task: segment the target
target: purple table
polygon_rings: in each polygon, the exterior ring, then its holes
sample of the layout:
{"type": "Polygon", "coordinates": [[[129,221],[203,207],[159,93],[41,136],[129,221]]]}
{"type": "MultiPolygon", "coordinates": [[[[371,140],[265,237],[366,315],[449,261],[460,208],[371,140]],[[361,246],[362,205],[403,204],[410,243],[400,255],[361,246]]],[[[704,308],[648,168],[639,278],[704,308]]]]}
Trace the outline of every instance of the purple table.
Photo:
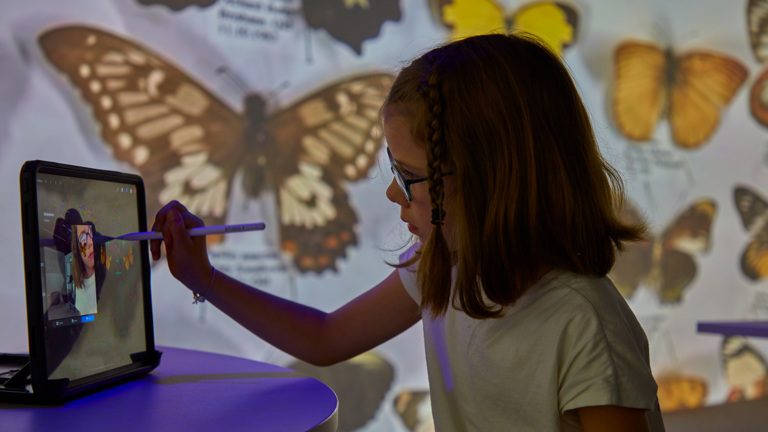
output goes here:
{"type": "Polygon", "coordinates": [[[704,333],[716,333],[728,336],[738,335],[743,336],[764,337],[768,337],[768,321],[726,321],[722,322],[698,322],[696,331],[704,333]]]}
{"type": "Polygon", "coordinates": [[[236,357],[197,351],[166,347],[158,347],[163,353],[160,366],[148,376],[57,406],[38,406],[0,403],[0,429],[10,431],[72,431],[85,432],[108,431],[180,431],[184,432],[275,431],[336,431],[338,422],[338,401],[334,392],[320,381],[283,367],[236,357]]]}

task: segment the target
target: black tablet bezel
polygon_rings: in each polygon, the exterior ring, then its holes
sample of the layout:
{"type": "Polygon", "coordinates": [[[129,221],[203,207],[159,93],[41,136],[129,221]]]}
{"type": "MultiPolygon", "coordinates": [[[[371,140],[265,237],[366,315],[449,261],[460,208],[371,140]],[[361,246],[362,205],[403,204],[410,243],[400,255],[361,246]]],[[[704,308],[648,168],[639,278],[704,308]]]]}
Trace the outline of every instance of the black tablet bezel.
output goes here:
{"type": "Polygon", "coordinates": [[[155,348],[150,285],[150,263],[147,242],[142,242],[140,258],[144,270],[142,277],[145,329],[146,350],[132,355],[133,363],[128,365],[73,380],[63,379],[49,380],[47,372],[47,360],[44,333],[44,315],[42,274],[40,270],[41,252],[38,223],[38,203],[37,178],[39,174],[46,174],[121,183],[135,186],[137,197],[139,230],[147,231],[146,200],[143,180],[138,175],[38,160],[25,162],[20,172],[20,187],[25,279],[26,285],[27,320],[29,340],[31,385],[33,390],[34,400],[41,402],[54,402],[119,382],[130,377],[148,373],[159,364],[160,354],[155,348]]]}

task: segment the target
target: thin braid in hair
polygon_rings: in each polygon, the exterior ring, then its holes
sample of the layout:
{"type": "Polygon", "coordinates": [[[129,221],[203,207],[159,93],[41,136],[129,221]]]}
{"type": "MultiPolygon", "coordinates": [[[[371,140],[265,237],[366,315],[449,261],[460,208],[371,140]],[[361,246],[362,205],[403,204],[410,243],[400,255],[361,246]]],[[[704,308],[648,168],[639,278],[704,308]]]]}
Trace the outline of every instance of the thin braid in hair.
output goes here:
{"type": "Polygon", "coordinates": [[[431,224],[441,226],[446,215],[443,207],[444,193],[442,162],[445,151],[445,142],[442,129],[442,113],[443,107],[439,85],[437,68],[433,66],[427,81],[426,92],[430,116],[427,126],[428,135],[427,164],[427,171],[430,199],[432,207],[431,224]]]}

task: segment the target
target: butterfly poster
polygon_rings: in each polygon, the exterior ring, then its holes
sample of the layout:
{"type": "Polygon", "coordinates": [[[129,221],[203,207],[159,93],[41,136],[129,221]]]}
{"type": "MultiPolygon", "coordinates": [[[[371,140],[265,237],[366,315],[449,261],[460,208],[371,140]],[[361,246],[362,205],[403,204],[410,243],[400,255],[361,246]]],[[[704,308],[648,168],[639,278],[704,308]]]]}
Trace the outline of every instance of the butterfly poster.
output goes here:
{"type": "MultiPolygon", "coordinates": [[[[695,256],[709,250],[713,223],[716,213],[716,203],[709,199],[700,199],[689,206],[676,216],[670,225],[659,235],[649,234],[649,238],[626,246],[625,250],[619,254],[609,276],[624,297],[631,298],[639,286],[644,286],[652,290],[662,304],[675,304],[682,301],[684,293],[696,277],[697,267],[695,256]]],[[[636,224],[642,220],[639,212],[628,204],[622,212],[622,220],[631,224],[636,224]]]]}
{"type": "Polygon", "coordinates": [[[745,186],[737,186],[734,190],[734,199],[736,208],[744,227],[751,237],[748,244],[742,253],[740,263],[742,272],[752,281],[764,279],[768,274],[768,201],[750,188],[745,186]]]}
{"type": "Polygon", "coordinates": [[[39,37],[39,47],[54,69],[62,73],[91,110],[95,126],[116,159],[129,163],[142,177],[146,185],[149,218],[167,201],[177,199],[211,226],[225,223],[232,189],[239,186],[253,199],[269,190],[277,201],[281,250],[292,257],[298,271],[320,273],[328,269],[336,270],[337,260],[347,257],[347,247],[357,245],[357,216],[346,190],[346,183],[365,179],[383,141],[378,119],[378,110],[393,81],[392,75],[375,73],[358,75],[324,87],[289,107],[268,112],[265,99],[256,93],[244,99],[244,113],[233,110],[190,75],[144,45],[108,31],[86,26],[65,26],[46,30],[39,37]],[[242,179],[236,186],[234,178],[242,179]]]}
{"type": "Polygon", "coordinates": [[[722,112],[731,102],[747,77],[747,69],[739,60],[727,55],[709,50],[692,50],[679,53],[651,42],[627,40],[618,45],[614,53],[614,76],[612,100],[612,115],[620,133],[632,141],[647,141],[653,138],[657,125],[663,117],[669,122],[673,143],[681,149],[694,149],[701,147],[710,139],[720,123],[722,112]]]}
{"type": "Polygon", "coordinates": [[[579,15],[575,7],[563,2],[539,1],[523,5],[509,13],[504,6],[493,0],[430,0],[430,6],[433,18],[441,25],[450,30],[451,39],[458,39],[474,35],[502,31],[506,32],[517,31],[532,33],[540,38],[559,54],[566,48],[574,44],[578,37],[579,15]]]}

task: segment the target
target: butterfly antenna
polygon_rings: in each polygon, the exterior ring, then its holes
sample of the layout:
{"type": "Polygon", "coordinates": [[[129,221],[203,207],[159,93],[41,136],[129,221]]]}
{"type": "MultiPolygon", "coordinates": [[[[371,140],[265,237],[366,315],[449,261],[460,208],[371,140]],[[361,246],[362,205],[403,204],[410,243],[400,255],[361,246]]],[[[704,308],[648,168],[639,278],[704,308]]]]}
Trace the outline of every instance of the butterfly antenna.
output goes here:
{"type": "Polygon", "coordinates": [[[313,54],[311,40],[311,33],[310,35],[311,29],[307,28],[305,32],[305,55],[307,63],[308,64],[312,64],[313,62],[313,54]]]}
{"type": "Polygon", "coordinates": [[[227,66],[221,66],[216,69],[216,73],[219,75],[224,75],[228,77],[243,93],[251,93],[251,90],[246,82],[235,73],[227,66]]]}
{"type": "Polygon", "coordinates": [[[286,80],[282,82],[276,87],[276,88],[267,93],[266,98],[268,100],[272,100],[277,97],[279,93],[285,89],[290,86],[290,81],[286,80]]]}

